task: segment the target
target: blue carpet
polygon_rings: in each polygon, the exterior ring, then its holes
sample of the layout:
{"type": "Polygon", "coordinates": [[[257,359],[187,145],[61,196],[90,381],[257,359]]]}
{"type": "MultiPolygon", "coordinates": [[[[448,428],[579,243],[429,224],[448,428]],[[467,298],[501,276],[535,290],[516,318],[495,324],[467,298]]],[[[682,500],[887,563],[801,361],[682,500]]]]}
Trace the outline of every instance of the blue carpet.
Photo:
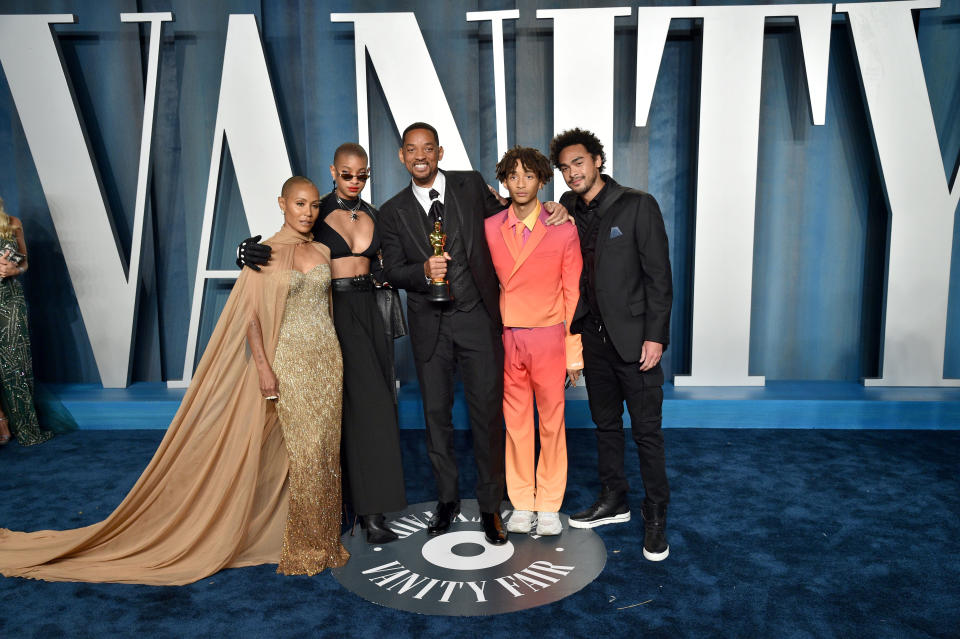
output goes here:
{"type": "MultiPolygon", "coordinates": [[[[59,584],[0,578],[0,637],[371,637],[594,637],[957,637],[960,626],[960,478],[957,473],[960,431],[882,431],[673,429],[665,431],[673,500],[669,514],[670,559],[658,565],[643,560],[640,547],[639,473],[632,443],[628,443],[627,469],[633,485],[635,519],[629,523],[597,529],[608,549],[608,564],[597,580],[575,595],[548,606],[501,616],[466,619],[420,616],[379,607],[342,590],[328,573],[311,578],[276,576],[273,566],[228,570],[190,586],[174,588],[123,585],[59,584]]],[[[64,528],[94,523],[108,513],[132,485],[163,435],[159,430],[135,431],[78,431],[33,448],[10,445],[0,450],[0,525],[13,529],[64,528]]],[[[596,489],[594,435],[588,430],[569,431],[570,475],[565,513],[592,502],[596,489]]],[[[433,500],[422,431],[401,432],[409,501],[433,500]]],[[[461,480],[465,495],[472,496],[473,464],[466,462],[461,480]]],[[[457,448],[462,460],[469,460],[469,437],[458,431],[457,448]]]]}

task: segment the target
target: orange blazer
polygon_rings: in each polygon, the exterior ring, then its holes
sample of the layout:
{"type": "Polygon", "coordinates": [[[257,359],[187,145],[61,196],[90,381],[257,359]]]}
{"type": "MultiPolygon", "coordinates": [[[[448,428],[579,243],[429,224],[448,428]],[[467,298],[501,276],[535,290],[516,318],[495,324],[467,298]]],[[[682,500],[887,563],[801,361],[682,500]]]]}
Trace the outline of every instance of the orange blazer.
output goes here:
{"type": "Polygon", "coordinates": [[[576,226],[568,223],[551,227],[545,224],[548,214],[541,204],[541,213],[523,247],[515,234],[514,224],[519,222],[511,207],[485,220],[485,235],[500,284],[500,308],[504,327],[544,327],[564,323],[566,328],[566,345],[567,369],[581,369],[583,365],[580,335],[570,335],[570,327],[579,298],[579,282],[582,266],[582,259],[576,226]]]}

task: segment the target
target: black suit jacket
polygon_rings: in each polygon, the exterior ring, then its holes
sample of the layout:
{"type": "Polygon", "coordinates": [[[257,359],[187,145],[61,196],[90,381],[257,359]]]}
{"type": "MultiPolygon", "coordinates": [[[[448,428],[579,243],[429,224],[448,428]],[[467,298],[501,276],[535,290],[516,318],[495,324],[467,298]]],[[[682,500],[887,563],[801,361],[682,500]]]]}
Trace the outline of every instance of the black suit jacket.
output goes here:
{"type": "MultiPolygon", "coordinates": [[[[594,258],[596,298],[607,333],[619,355],[626,361],[638,361],[642,354],[642,343],[647,340],[662,343],[665,349],[669,342],[669,328],[672,300],[672,278],[667,237],[662,216],[656,200],[648,193],[622,186],[605,175],[607,191],[599,207],[600,219],[594,258]]],[[[590,312],[582,293],[571,327],[572,333],[583,333],[583,320],[590,312]]],[[[572,214],[576,209],[576,193],[568,191],[559,200],[572,214]]]]}
{"type": "MultiPolygon", "coordinates": [[[[420,361],[428,360],[432,356],[436,342],[442,307],[426,299],[428,287],[423,267],[424,262],[432,255],[432,249],[422,223],[425,213],[413,193],[412,186],[408,186],[380,207],[381,242],[384,265],[384,278],[395,288],[406,289],[409,329],[414,355],[420,361]]],[[[481,175],[475,171],[443,171],[446,181],[444,200],[445,216],[458,216],[460,238],[467,254],[469,270],[480,293],[483,303],[497,330],[502,329],[499,308],[499,285],[485,238],[483,224],[485,218],[506,208],[489,191],[481,175]]]]}

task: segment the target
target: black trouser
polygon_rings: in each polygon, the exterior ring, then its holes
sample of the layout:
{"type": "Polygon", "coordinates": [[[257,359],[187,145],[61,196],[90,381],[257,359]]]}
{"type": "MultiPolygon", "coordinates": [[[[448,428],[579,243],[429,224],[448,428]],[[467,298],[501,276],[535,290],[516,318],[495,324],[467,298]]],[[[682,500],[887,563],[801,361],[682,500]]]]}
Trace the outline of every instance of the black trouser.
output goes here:
{"type": "Polygon", "coordinates": [[[402,510],[407,506],[398,429],[396,407],[393,394],[392,344],[388,342],[371,283],[363,278],[343,278],[334,280],[333,316],[343,358],[343,406],[341,440],[344,492],[357,514],[364,515],[402,510]],[[353,286],[336,285],[342,281],[353,286]]]}
{"type": "Polygon", "coordinates": [[[582,335],[585,381],[592,418],[597,428],[599,478],[603,485],[613,490],[627,492],[629,488],[624,471],[624,439],[622,415],[624,401],[631,416],[633,440],[637,443],[641,474],[647,498],[656,503],[667,503],[669,499],[669,486],[665,470],[665,460],[662,430],[662,392],[660,364],[645,374],[640,372],[637,362],[628,362],[621,359],[604,331],[585,329],[582,335]]]}
{"type": "Polygon", "coordinates": [[[503,349],[501,337],[481,303],[468,312],[458,311],[441,317],[436,347],[430,359],[424,362],[417,362],[417,372],[423,401],[428,451],[438,489],[438,500],[447,502],[459,499],[457,462],[454,451],[452,413],[454,398],[454,366],[459,364],[467,403],[478,475],[476,494],[481,512],[498,512],[504,489],[504,436],[502,410],[503,390],[503,349]]]}

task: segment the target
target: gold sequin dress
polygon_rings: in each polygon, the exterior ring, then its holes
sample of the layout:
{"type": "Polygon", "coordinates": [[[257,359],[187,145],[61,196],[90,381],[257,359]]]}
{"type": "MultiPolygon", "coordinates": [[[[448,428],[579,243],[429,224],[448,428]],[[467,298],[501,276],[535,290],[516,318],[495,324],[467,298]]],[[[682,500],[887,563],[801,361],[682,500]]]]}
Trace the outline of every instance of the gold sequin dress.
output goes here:
{"type": "Polygon", "coordinates": [[[340,439],[342,390],[342,364],[340,348],[329,310],[330,269],[328,265],[322,264],[306,273],[292,271],[273,367],[279,383],[278,414],[289,458],[289,507],[278,570],[285,574],[315,574],[329,567],[343,566],[350,556],[340,542],[341,512],[340,439]]]}

